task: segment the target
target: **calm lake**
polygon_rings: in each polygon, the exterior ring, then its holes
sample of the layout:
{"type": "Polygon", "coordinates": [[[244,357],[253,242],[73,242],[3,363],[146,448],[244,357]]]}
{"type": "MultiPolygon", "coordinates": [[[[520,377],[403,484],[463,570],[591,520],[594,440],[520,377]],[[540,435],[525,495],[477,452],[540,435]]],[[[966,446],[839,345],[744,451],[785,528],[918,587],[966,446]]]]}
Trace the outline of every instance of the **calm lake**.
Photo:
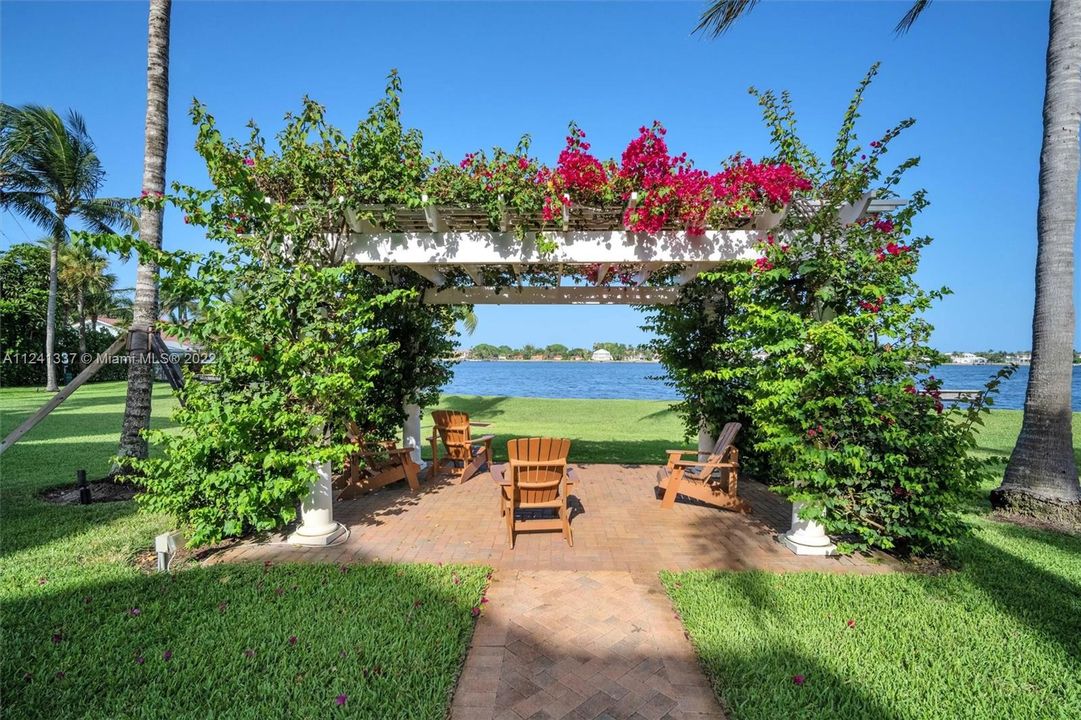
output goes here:
{"type": "MultiPolygon", "coordinates": [[[[678,395],[663,382],[664,369],[657,363],[616,363],[521,361],[466,361],[455,366],[453,380],[443,389],[446,394],[515,396],[522,397],[676,400],[678,395]]],[[[970,366],[950,365],[936,367],[932,374],[943,379],[945,389],[978,389],[1000,366],[970,366]]],[[[1013,377],[1002,385],[995,402],[996,407],[1022,409],[1028,374],[1028,366],[1018,367],[1013,377]]],[[[1075,411],[1081,410],[1081,365],[1073,367],[1072,406],[1075,411]]]]}

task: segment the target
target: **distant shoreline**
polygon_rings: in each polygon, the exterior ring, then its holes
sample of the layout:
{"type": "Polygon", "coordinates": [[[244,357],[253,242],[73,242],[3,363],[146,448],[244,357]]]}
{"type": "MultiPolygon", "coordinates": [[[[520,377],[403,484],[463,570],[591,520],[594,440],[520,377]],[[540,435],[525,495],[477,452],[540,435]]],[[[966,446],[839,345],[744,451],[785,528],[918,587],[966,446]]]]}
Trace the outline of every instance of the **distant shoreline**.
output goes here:
{"type": "Polygon", "coordinates": [[[510,359],[488,358],[484,359],[474,358],[462,358],[460,362],[490,362],[513,363],[517,362],[526,363],[552,362],[561,363],[571,363],[584,364],[588,363],[597,364],[660,364],[658,360],[611,360],[597,361],[585,359],[583,360],[559,359],[561,360],[547,358],[543,359],[510,359]]]}

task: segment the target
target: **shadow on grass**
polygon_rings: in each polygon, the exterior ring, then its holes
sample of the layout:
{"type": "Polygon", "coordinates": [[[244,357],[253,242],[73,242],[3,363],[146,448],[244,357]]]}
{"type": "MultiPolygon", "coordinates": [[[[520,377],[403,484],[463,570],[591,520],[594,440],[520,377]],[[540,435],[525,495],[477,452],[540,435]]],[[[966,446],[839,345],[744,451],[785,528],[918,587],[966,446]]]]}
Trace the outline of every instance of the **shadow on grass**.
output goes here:
{"type": "Polygon", "coordinates": [[[1081,538],[1070,535],[1021,527],[1009,523],[995,522],[988,532],[998,532],[1015,544],[1016,551],[1010,552],[976,536],[966,539],[962,548],[965,575],[995,606],[1051,643],[1058,646],[1076,662],[1081,662],[1081,538]],[[1049,571],[1031,560],[1029,555],[1051,559],[1054,564],[1073,571],[1072,579],[1049,571]]]}
{"type": "Polygon", "coordinates": [[[324,717],[343,710],[352,718],[444,718],[455,678],[474,626],[471,609],[479,604],[487,568],[376,565],[340,567],[309,564],[272,566],[241,564],[188,569],[171,575],[130,576],[126,579],[62,586],[63,581],[7,591],[0,606],[5,631],[0,686],[4,695],[5,718],[15,718],[324,717]],[[344,708],[336,706],[339,694],[347,696],[344,708]]]}

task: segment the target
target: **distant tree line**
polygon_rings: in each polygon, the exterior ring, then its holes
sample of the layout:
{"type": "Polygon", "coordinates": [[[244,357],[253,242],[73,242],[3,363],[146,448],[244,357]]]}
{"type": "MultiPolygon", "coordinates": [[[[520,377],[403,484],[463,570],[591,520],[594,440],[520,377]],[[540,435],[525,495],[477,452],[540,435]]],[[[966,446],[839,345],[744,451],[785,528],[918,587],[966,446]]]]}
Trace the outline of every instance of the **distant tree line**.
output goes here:
{"type": "Polygon", "coordinates": [[[467,351],[466,356],[471,359],[485,360],[504,359],[512,360],[531,359],[560,360],[589,360],[595,351],[603,349],[611,353],[613,360],[653,360],[657,356],[647,343],[635,345],[610,342],[597,342],[589,349],[580,347],[570,348],[563,344],[557,343],[544,346],[537,346],[530,344],[517,348],[506,345],[479,344],[467,351]]]}
{"type": "MultiPolygon", "coordinates": [[[[18,243],[0,254],[0,380],[4,386],[46,385],[45,354],[49,284],[50,249],[46,241],[38,244],[18,243]]],[[[84,357],[102,352],[113,342],[114,336],[100,327],[99,321],[102,317],[127,323],[131,317],[131,299],[129,294],[115,287],[116,277],[107,271],[107,259],[95,251],[81,246],[66,245],[61,248],[59,259],[56,339],[53,353],[61,358],[59,379],[78,373],[85,366],[84,357]]],[[[94,381],[125,379],[127,372],[126,365],[105,367],[94,377],[94,381]]]]}

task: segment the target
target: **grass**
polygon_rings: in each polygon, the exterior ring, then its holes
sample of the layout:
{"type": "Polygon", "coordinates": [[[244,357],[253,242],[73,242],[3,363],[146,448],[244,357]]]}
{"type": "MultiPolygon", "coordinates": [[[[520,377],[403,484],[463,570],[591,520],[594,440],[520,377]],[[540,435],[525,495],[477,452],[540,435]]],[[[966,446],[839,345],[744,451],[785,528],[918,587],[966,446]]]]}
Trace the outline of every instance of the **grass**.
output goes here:
{"type": "MultiPolygon", "coordinates": [[[[872,576],[711,572],[664,573],[661,578],[732,720],[865,718],[872,720],[979,718],[1044,719],[1081,717],[1081,538],[999,522],[987,515],[990,483],[972,504],[974,532],[957,549],[960,570],[935,576],[913,573],[872,576]]],[[[1020,411],[995,410],[980,434],[980,454],[1006,459],[1020,428],[1020,411]]],[[[1081,418],[1075,418],[1075,447],[1081,448],[1081,418]]]]}
{"type": "MultiPolygon", "coordinates": [[[[506,460],[506,441],[512,438],[533,436],[566,437],[572,439],[571,457],[575,462],[594,463],[658,464],[664,461],[666,448],[684,447],[682,424],[677,415],[669,410],[670,403],[664,401],[557,399],[471,396],[444,396],[439,406],[469,412],[472,421],[491,422],[491,427],[474,429],[474,435],[495,434],[493,448],[497,461],[506,460]]],[[[430,430],[422,419],[422,436],[430,437],[430,430]]],[[[430,455],[425,447],[425,458],[430,455]]]]}
{"type": "MultiPolygon", "coordinates": [[[[105,475],[116,446],[123,405],[123,383],[107,383],[85,387],[2,457],[0,576],[0,686],[5,718],[209,718],[325,717],[336,711],[357,718],[442,718],[473,626],[472,608],[478,605],[486,582],[487,568],[413,565],[331,566],[324,565],[224,566],[185,569],[170,576],[147,575],[135,569],[131,558],[171,524],[166,517],[138,511],[132,501],[84,506],[51,505],[37,498],[42,489],[72,482],[76,469],[86,468],[91,479],[105,475]]],[[[0,432],[7,433],[46,399],[43,393],[25,389],[0,389],[0,432]]],[[[164,428],[172,401],[165,386],[155,388],[154,425],[164,428]]]]}
{"type": "MultiPolygon", "coordinates": [[[[86,386],[2,458],[0,580],[0,684],[6,718],[323,717],[335,711],[362,718],[441,718],[472,626],[471,610],[484,590],[485,569],[401,565],[354,566],[344,573],[334,566],[233,566],[186,569],[169,577],[142,574],[130,559],[170,524],[167,518],[137,511],[130,501],[81,507],[48,505],[36,497],[42,489],[70,482],[81,466],[94,478],[107,472],[124,404],[122,383],[86,386]]],[[[1081,718],[1081,539],[997,522],[986,516],[986,501],[972,504],[975,531],[959,548],[962,570],[938,576],[903,574],[867,577],[829,575],[701,572],[664,575],[663,580],[733,720],[808,718],[1081,718]]],[[[666,448],[685,446],[680,423],[663,402],[469,397],[444,397],[442,406],[468,410],[476,420],[492,422],[497,458],[504,457],[506,438],[524,435],[558,435],[573,438],[572,457],[577,462],[659,463],[666,448]]],[[[1005,458],[1020,426],[1020,412],[995,410],[980,437],[980,453],[1005,458]]],[[[7,432],[45,399],[42,392],[0,389],[0,431],[7,432]]],[[[154,424],[165,427],[172,402],[165,387],[156,388],[154,424]]]]}

